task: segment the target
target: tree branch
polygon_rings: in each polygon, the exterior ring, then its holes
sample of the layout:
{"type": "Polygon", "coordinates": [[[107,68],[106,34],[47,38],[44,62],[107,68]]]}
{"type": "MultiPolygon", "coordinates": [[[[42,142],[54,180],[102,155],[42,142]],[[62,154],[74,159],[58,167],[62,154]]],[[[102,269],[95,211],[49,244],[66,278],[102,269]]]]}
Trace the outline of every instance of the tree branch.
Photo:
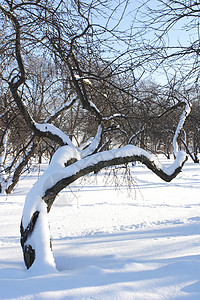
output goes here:
{"type": "Polygon", "coordinates": [[[147,166],[149,169],[163,180],[169,182],[179,174],[184,164],[187,159],[187,155],[183,152],[179,152],[174,162],[171,166],[167,168],[161,165],[158,161],[156,157],[150,154],[144,150],[140,148],[136,147],[132,145],[130,145],[117,149],[115,149],[94,154],[88,157],[76,162],[64,169],[61,178],[57,177],[56,182],[52,183],[52,187],[45,191],[43,198],[47,205],[49,211],[57,195],[60,191],[79,178],[83,176],[92,172],[97,172],[106,167],[114,166],[132,162],[138,161],[147,166]]]}

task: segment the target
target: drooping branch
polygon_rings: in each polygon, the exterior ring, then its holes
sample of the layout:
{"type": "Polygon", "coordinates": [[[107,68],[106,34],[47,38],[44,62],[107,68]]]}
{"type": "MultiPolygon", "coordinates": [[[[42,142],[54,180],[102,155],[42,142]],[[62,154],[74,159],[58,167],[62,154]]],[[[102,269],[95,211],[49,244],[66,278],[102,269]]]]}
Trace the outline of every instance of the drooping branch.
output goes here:
{"type": "Polygon", "coordinates": [[[52,187],[45,191],[45,196],[44,194],[43,199],[46,203],[49,211],[58,193],[67,186],[79,178],[83,176],[92,172],[96,172],[106,167],[128,163],[138,161],[145,165],[153,172],[162,179],[167,182],[169,182],[179,174],[184,164],[187,159],[187,155],[183,152],[179,152],[174,162],[171,166],[167,168],[161,165],[155,156],[152,155],[142,149],[132,145],[128,145],[119,149],[115,149],[94,154],[81,160],[76,162],[72,165],[63,170],[61,177],[57,176],[56,181],[52,182],[52,187]]]}

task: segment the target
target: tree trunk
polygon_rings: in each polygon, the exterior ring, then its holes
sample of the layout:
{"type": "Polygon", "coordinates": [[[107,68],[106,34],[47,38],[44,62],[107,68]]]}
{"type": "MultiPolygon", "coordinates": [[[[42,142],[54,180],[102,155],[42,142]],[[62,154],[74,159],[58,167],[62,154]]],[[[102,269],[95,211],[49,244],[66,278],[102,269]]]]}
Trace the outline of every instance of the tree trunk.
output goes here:
{"type": "Polygon", "coordinates": [[[83,159],[81,159],[79,151],[75,148],[69,146],[65,146],[56,151],[49,166],[42,176],[38,180],[26,197],[21,225],[21,243],[24,255],[25,264],[27,268],[33,268],[37,270],[50,270],[55,269],[55,266],[53,256],[50,245],[50,237],[47,214],[50,210],[55,199],[59,192],[67,186],[79,178],[94,171],[98,171],[105,167],[116,165],[121,165],[130,162],[139,161],[144,164],[157,175],[164,180],[168,182],[170,181],[180,172],[183,165],[187,158],[187,157],[182,151],[177,156],[176,161],[168,168],[163,167],[154,156],[139,148],[131,145],[122,148],[106,151],[91,155],[83,159]]]}
{"type": "Polygon", "coordinates": [[[42,201],[40,211],[36,211],[33,213],[30,221],[26,227],[24,227],[23,223],[23,217],[20,228],[21,236],[21,244],[23,252],[24,257],[24,261],[28,270],[32,265],[32,269],[40,273],[47,273],[51,271],[55,270],[55,265],[51,245],[49,228],[47,214],[47,210],[44,201],[42,201]]]}

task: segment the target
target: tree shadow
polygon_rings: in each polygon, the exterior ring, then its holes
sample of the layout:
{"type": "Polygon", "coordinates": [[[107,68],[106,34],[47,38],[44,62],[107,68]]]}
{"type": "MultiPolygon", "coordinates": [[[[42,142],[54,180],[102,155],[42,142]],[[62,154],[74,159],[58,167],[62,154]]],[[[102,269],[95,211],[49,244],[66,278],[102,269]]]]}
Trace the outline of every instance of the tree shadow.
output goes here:
{"type": "MultiPolygon", "coordinates": [[[[62,238],[55,241],[57,248],[54,253],[57,266],[58,272],[47,274],[35,274],[30,271],[26,271],[21,262],[14,264],[12,268],[6,267],[0,270],[0,299],[5,299],[21,297],[28,297],[32,295],[36,295],[34,299],[41,299],[40,297],[47,297],[47,292],[50,298],[50,292],[55,297],[56,293],[60,293],[68,297],[63,299],[69,299],[84,289],[86,293],[92,288],[92,295],[96,295],[100,289],[107,288],[120,285],[121,289],[124,290],[129,286],[129,290],[134,293],[135,286],[143,291],[145,285],[151,290],[151,283],[154,288],[154,292],[158,297],[161,288],[170,288],[171,286],[180,285],[179,293],[172,299],[183,299],[180,292],[184,293],[184,299],[200,299],[200,255],[177,255],[166,258],[148,258],[148,253],[142,258],[138,256],[134,257],[121,255],[119,247],[119,253],[109,255],[109,244],[124,242],[124,246],[127,242],[131,243],[132,247],[140,240],[145,241],[145,239],[161,239],[161,244],[164,238],[171,237],[173,242],[173,237],[191,236],[199,234],[199,225],[186,225],[182,224],[166,228],[144,230],[136,232],[127,232],[112,234],[72,238],[62,238]],[[91,253],[81,255],[75,251],[78,247],[82,246],[90,248],[107,247],[108,253],[95,255],[91,253]],[[67,254],[70,248],[70,253],[74,250],[74,255],[67,254]]],[[[167,253],[168,249],[163,249],[163,253],[167,253]]],[[[166,244],[163,244],[162,248],[166,248],[166,244]]]]}

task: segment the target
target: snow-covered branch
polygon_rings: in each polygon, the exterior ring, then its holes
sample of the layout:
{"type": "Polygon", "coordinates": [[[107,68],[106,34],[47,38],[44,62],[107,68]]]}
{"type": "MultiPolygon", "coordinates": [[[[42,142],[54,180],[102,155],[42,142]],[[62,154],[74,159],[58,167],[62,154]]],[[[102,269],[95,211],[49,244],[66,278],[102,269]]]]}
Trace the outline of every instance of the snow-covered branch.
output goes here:
{"type": "Polygon", "coordinates": [[[62,142],[63,145],[68,145],[73,146],[73,145],[69,137],[61,130],[55,126],[51,124],[47,123],[41,124],[35,122],[35,127],[39,133],[37,134],[40,136],[45,136],[50,138],[53,137],[57,140],[61,142],[62,142]]]}
{"type": "Polygon", "coordinates": [[[145,165],[151,170],[158,176],[162,179],[168,182],[172,180],[181,170],[183,165],[187,159],[186,153],[182,151],[178,152],[177,156],[173,164],[169,167],[164,166],[158,161],[157,157],[149,153],[142,149],[132,145],[128,145],[121,148],[117,149],[110,150],[98,153],[77,161],[73,164],[64,169],[55,179],[54,184],[52,181],[52,187],[45,191],[45,195],[43,198],[48,205],[48,202],[52,204],[52,199],[55,199],[55,196],[65,187],[77,179],[91,172],[98,171],[106,167],[115,165],[119,165],[130,162],[139,161],[145,165]]]}
{"type": "Polygon", "coordinates": [[[115,165],[119,165],[130,162],[139,161],[145,165],[163,180],[170,181],[180,172],[184,163],[187,159],[185,152],[179,152],[174,162],[170,167],[166,167],[160,164],[156,157],[142,149],[132,145],[128,145],[122,148],[115,149],[94,154],[85,158],[81,159],[80,153],[76,148],[68,146],[63,146],[55,153],[50,165],[45,172],[39,179],[28,194],[26,198],[21,226],[21,242],[24,254],[25,263],[28,269],[33,263],[36,267],[38,263],[42,269],[44,267],[54,268],[54,262],[52,253],[49,246],[49,231],[47,219],[47,211],[49,211],[57,195],[60,191],[79,178],[91,172],[98,171],[103,168],[115,165]],[[69,160],[72,164],[68,165],[69,160]],[[36,226],[37,230],[33,228],[36,226]]]}
{"type": "Polygon", "coordinates": [[[100,144],[102,135],[102,126],[100,125],[99,124],[98,129],[96,135],[89,146],[88,147],[81,151],[81,157],[83,158],[94,153],[96,151],[100,144]]]}
{"type": "Polygon", "coordinates": [[[108,121],[112,120],[119,117],[125,117],[125,115],[120,113],[115,113],[117,114],[114,114],[108,117],[104,117],[103,120],[108,121]]]}
{"type": "Polygon", "coordinates": [[[130,144],[133,139],[137,138],[137,137],[140,133],[144,131],[144,126],[129,138],[128,144],[130,144]]]}
{"type": "Polygon", "coordinates": [[[81,152],[83,150],[90,145],[94,138],[92,137],[90,137],[87,141],[83,142],[78,148],[81,152]]]}
{"type": "Polygon", "coordinates": [[[184,124],[186,120],[186,119],[190,113],[191,109],[191,103],[188,102],[190,101],[185,101],[185,108],[181,116],[177,127],[175,132],[173,140],[173,144],[174,156],[176,157],[178,154],[179,149],[178,142],[177,143],[178,139],[178,138],[180,134],[184,124]]]}
{"type": "Polygon", "coordinates": [[[43,194],[44,196],[46,190],[51,187],[56,182],[58,177],[64,176],[63,170],[66,169],[69,162],[74,162],[80,159],[80,152],[74,147],[64,146],[57,150],[53,157],[49,166],[43,175],[39,179],[27,195],[24,207],[23,214],[20,231],[21,231],[21,245],[23,249],[24,256],[24,260],[27,268],[30,268],[36,257],[36,264],[38,263],[43,268],[47,267],[51,268],[54,267],[54,262],[51,250],[49,246],[49,230],[47,218],[47,208],[46,204],[42,199],[43,194]],[[34,229],[37,220],[37,230],[34,229]]]}
{"type": "MultiPolygon", "coordinates": [[[[107,99],[108,97],[106,94],[101,92],[98,88],[94,87],[94,86],[90,80],[89,78],[91,78],[91,77],[87,78],[89,77],[80,77],[80,76],[76,74],[75,77],[77,81],[79,80],[84,82],[85,84],[89,86],[94,90],[98,92],[100,94],[105,98],[107,99]]],[[[92,78],[96,80],[97,79],[96,77],[92,77],[92,78]]],[[[99,78],[98,79],[99,81],[99,78]]]]}
{"type": "Polygon", "coordinates": [[[44,122],[45,123],[49,123],[56,119],[62,112],[68,109],[73,106],[74,103],[76,102],[77,98],[72,99],[70,102],[68,102],[65,103],[55,111],[52,115],[47,118],[46,119],[44,122]]]}

